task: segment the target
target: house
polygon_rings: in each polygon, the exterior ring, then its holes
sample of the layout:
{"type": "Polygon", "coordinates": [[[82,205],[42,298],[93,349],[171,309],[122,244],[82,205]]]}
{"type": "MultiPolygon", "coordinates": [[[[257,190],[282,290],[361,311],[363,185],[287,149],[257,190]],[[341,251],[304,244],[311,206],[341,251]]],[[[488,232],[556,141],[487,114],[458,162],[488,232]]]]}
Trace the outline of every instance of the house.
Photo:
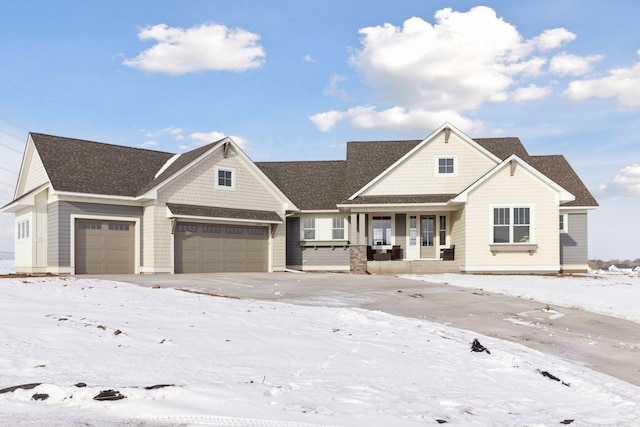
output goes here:
{"type": "Polygon", "coordinates": [[[276,271],[285,269],[285,214],[298,209],[261,171],[229,137],[180,155],[40,134],[30,133],[13,200],[1,210],[15,213],[15,270],[19,273],[43,273],[66,274],[219,272],[232,271],[276,271]]]}
{"type": "Polygon", "coordinates": [[[494,138],[472,139],[446,122],[424,140],[348,142],[346,160],[331,162],[273,162],[256,164],[301,209],[287,217],[287,266],[303,270],[340,270],[365,271],[379,260],[401,260],[405,262],[399,271],[407,271],[407,263],[452,257],[457,269],[464,272],[532,272],[587,271],[587,212],[599,205],[563,156],[530,156],[518,138],[494,138]]]}
{"type": "Polygon", "coordinates": [[[2,209],[16,216],[16,271],[30,273],[106,273],[111,272],[156,273],[307,270],[364,272],[376,265],[410,266],[414,263],[447,261],[463,272],[546,272],[587,271],[587,213],[598,204],[563,156],[530,156],[518,138],[470,138],[447,122],[423,140],[348,142],[346,160],[328,161],[252,162],[229,137],[181,155],[30,133],[13,201],[2,209]]]}

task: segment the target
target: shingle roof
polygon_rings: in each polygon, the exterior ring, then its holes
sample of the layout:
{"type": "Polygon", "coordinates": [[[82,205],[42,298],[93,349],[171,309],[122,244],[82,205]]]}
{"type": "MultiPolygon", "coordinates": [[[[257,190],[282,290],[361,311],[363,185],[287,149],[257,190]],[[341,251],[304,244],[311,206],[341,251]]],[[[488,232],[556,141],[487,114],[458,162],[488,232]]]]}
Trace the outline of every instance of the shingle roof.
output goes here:
{"type": "Polygon", "coordinates": [[[281,222],[284,220],[274,211],[267,211],[227,208],[202,206],[179,204],[167,203],[166,205],[173,214],[180,215],[198,217],[224,218],[233,219],[240,219],[260,221],[281,222]]]}
{"type": "Polygon", "coordinates": [[[519,138],[515,137],[505,137],[501,138],[474,138],[473,140],[484,148],[489,151],[501,160],[503,160],[514,154],[526,161],[529,155],[519,138]]]}
{"type": "Polygon", "coordinates": [[[346,187],[345,189],[349,197],[360,189],[390,166],[401,157],[419,144],[422,140],[402,140],[398,141],[370,141],[366,142],[360,141],[348,142],[347,146],[346,187]]]}
{"type": "Polygon", "coordinates": [[[530,156],[527,161],[531,165],[552,180],[575,196],[575,200],[561,205],[565,207],[585,206],[592,207],[598,206],[597,202],[566,159],[561,155],[548,155],[544,156],[530,156]]]}
{"type": "Polygon", "coordinates": [[[454,198],[457,194],[426,194],[424,195],[404,195],[382,196],[359,196],[352,200],[347,200],[341,203],[343,204],[398,204],[419,203],[430,204],[445,203],[454,198]]]}
{"type": "Polygon", "coordinates": [[[30,134],[54,189],[60,191],[108,195],[131,196],[136,196],[141,189],[154,179],[155,174],[174,154],[156,151],[115,145],[76,139],[67,138],[35,133],[30,134]]]}
{"type": "Polygon", "coordinates": [[[220,142],[221,141],[217,141],[182,154],[153,180],[140,190],[138,194],[142,194],[149,190],[173,175],[181,169],[186,166],[220,142]]]}
{"type": "Polygon", "coordinates": [[[293,161],[291,162],[257,162],[256,164],[265,174],[300,210],[335,210],[337,204],[348,196],[344,190],[346,161],[293,161]]]}

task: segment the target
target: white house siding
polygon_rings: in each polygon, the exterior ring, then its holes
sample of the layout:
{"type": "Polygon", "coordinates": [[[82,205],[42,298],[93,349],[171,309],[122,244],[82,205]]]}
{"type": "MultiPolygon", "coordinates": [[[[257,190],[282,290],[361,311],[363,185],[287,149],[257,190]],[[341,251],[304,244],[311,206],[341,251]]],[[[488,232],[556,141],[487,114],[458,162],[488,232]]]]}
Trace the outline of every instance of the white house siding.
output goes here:
{"type": "Polygon", "coordinates": [[[514,175],[510,176],[510,168],[506,166],[477,188],[470,192],[465,209],[466,225],[466,242],[464,263],[460,267],[462,271],[471,272],[491,271],[496,272],[558,272],[559,268],[558,193],[519,166],[515,168],[514,175]],[[490,250],[490,245],[493,241],[493,207],[516,207],[531,207],[531,243],[537,244],[537,250],[531,254],[527,252],[497,252],[494,256],[490,250]]]}
{"type": "Polygon", "coordinates": [[[484,154],[452,133],[447,144],[443,141],[445,135],[441,134],[432,140],[363,193],[365,195],[449,194],[456,194],[462,191],[497,164],[484,154]],[[437,160],[440,156],[456,158],[456,172],[452,176],[444,175],[437,176],[437,160]]]}
{"type": "MultiPolygon", "coordinates": [[[[158,210],[162,211],[162,213],[166,213],[166,208],[158,208],[154,203],[147,203],[143,208],[142,235],[142,248],[141,273],[152,273],[156,272],[154,268],[156,264],[155,253],[156,255],[155,246],[156,233],[155,220],[155,215],[158,210]]],[[[172,272],[170,270],[165,272],[172,272]]]]}
{"type": "Polygon", "coordinates": [[[49,182],[49,179],[43,165],[39,155],[36,151],[32,149],[31,156],[32,156],[31,161],[27,162],[28,167],[27,174],[25,178],[23,192],[28,192],[41,185],[49,182]]]}
{"type": "Polygon", "coordinates": [[[170,222],[167,216],[166,203],[170,203],[268,211],[276,211],[283,219],[283,223],[279,225],[272,239],[272,268],[285,268],[285,240],[284,207],[282,202],[254,172],[250,171],[250,165],[247,161],[243,161],[239,154],[230,148],[227,159],[223,157],[222,150],[217,150],[195,166],[158,191],[157,207],[153,211],[154,233],[154,268],[164,270],[173,268],[173,242],[170,231],[170,222]],[[215,166],[235,169],[235,190],[218,189],[215,184],[217,180],[215,166]]]}
{"type": "Polygon", "coordinates": [[[455,260],[459,265],[464,265],[466,261],[466,244],[465,240],[466,224],[465,210],[461,209],[450,213],[451,230],[450,241],[451,245],[455,245],[455,250],[454,254],[455,260]]]}

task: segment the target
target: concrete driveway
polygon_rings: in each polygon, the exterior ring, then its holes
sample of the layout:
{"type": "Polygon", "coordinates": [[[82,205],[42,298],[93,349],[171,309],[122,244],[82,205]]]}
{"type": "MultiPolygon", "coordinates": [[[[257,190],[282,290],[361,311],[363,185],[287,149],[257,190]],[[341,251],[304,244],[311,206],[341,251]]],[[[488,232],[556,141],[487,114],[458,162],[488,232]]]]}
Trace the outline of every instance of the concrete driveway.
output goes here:
{"type": "Polygon", "coordinates": [[[236,273],[229,274],[133,275],[81,276],[132,283],[142,286],[156,286],[181,289],[221,296],[284,302],[303,305],[355,307],[428,320],[502,339],[517,342],[545,353],[556,355],[585,364],[595,370],[640,386],[640,324],[571,308],[554,306],[554,310],[565,315],[559,318],[548,312],[546,303],[446,285],[403,279],[394,276],[308,273],[236,273]]]}

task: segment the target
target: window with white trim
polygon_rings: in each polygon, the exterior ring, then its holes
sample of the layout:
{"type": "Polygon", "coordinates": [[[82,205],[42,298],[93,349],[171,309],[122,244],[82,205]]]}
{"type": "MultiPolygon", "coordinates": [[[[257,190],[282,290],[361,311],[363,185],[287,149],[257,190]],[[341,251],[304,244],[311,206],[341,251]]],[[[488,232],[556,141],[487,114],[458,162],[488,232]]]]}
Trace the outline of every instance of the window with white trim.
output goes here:
{"type": "Polygon", "coordinates": [[[435,165],[436,171],[436,176],[457,176],[457,156],[437,156],[435,165]]]}
{"type": "Polygon", "coordinates": [[[445,244],[446,246],[447,226],[446,221],[447,217],[445,216],[440,216],[439,219],[439,244],[444,246],[445,244]]]}
{"type": "Polygon", "coordinates": [[[315,238],[315,218],[308,218],[308,217],[303,219],[303,239],[306,240],[314,240],[315,238]]]}
{"type": "Polygon", "coordinates": [[[344,227],[344,218],[338,217],[336,217],[332,219],[332,239],[337,240],[343,240],[345,232],[344,227]]]}
{"type": "Polygon", "coordinates": [[[493,243],[529,243],[531,240],[531,222],[530,213],[531,209],[528,207],[497,207],[493,209],[493,243]]]}
{"type": "Polygon", "coordinates": [[[235,170],[231,168],[215,167],[216,179],[216,183],[215,187],[219,189],[230,190],[235,190],[235,170]]]}
{"type": "Polygon", "coordinates": [[[25,220],[17,223],[17,229],[18,237],[17,235],[18,240],[29,238],[30,230],[30,222],[29,220],[25,220]]]}

